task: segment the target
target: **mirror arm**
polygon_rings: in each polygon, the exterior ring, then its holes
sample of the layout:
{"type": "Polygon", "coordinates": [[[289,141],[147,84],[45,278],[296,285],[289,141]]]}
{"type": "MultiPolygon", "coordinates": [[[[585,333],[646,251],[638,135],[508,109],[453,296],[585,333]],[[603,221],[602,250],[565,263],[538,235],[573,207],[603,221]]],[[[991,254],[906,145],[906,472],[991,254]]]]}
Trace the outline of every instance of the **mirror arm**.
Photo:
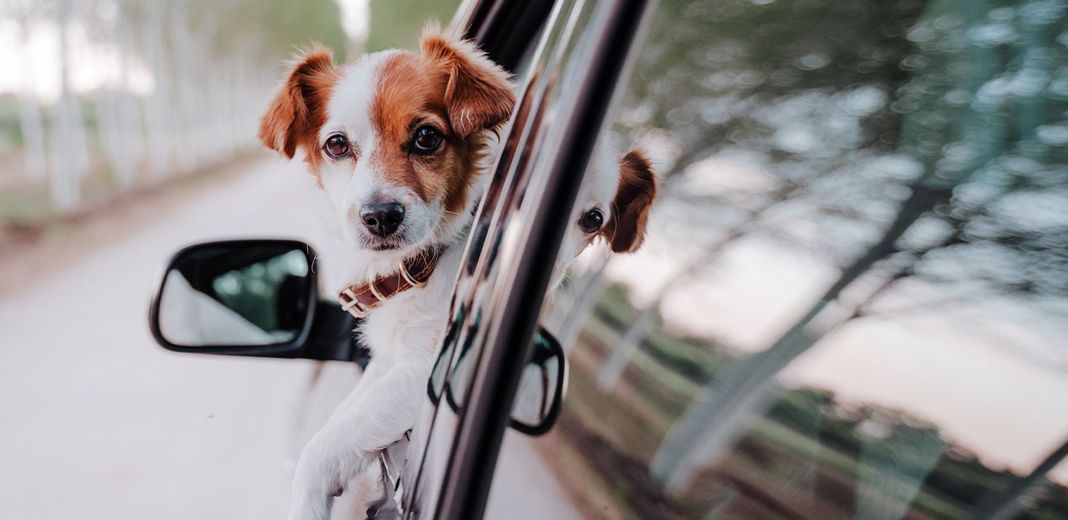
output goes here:
{"type": "Polygon", "coordinates": [[[370,358],[368,349],[358,345],[356,332],[357,320],[348,313],[342,310],[336,302],[319,299],[316,303],[315,316],[307,340],[299,351],[296,352],[290,357],[330,361],[328,360],[352,361],[365,368],[370,358]]]}

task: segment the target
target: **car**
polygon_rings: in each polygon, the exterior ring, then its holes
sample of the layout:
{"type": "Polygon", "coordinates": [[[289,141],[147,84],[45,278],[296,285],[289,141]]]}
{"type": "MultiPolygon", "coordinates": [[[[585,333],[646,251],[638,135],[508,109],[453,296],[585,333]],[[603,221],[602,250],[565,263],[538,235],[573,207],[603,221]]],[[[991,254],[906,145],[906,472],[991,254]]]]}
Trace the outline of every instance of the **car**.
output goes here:
{"type": "MultiPolygon", "coordinates": [[[[409,436],[381,454],[383,482],[394,500],[375,505],[369,515],[461,519],[482,517],[497,488],[502,441],[513,434],[542,435],[536,443],[578,517],[673,518],[1051,518],[1068,516],[1068,359],[1063,351],[1068,291],[1068,122],[1068,8],[1054,1],[968,3],[910,0],[845,2],[685,1],[600,0],[465,1],[452,22],[520,80],[518,105],[493,164],[491,183],[479,208],[422,419],[409,436]],[[653,144],[667,173],[649,255],[612,261],[594,255],[579,266],[550,311],[543,306],[553,262],[593,149],[624,94],[619,126],[653,144]]],[[[170,273],[151,307],[152,333],[165,348],[186,352],[365,362],[351,334],[353,319],[316,293],[314,252],[301,242],[253,240],[195,245],[178,253],[169,267],[197,291],[211,293],[207,307],[222,305],[260,326],[245,332],[229,318],[228,336],[173,338],[165,319],[175,303],[198,299],[189,295],[170,297],[170,273]],[[267,293],[247,297],[239,274],[250,268],[269,278],[267,293]]],[[[536,517],[537,510],[514,508],[514,515],[536,517]]]]}

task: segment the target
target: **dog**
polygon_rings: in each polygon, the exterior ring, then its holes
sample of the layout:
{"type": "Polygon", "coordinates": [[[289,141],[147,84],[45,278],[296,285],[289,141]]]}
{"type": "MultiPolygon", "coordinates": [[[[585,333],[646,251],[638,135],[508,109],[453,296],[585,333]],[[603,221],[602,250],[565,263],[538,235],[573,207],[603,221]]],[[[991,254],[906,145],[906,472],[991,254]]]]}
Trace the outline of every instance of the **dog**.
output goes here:
{"type": "MultiPolygon", "coordinates": [[[[463,247],[483,185],[484,160],[496,132],[508,121],[516,101],[511,77],[470,42],[443,34],[432,26],[421,37],[419,53],[395,50],[371,53],[339,66],[323,47],[314,47],[297,59],[261,121],[259,136],[264,145],[291,160],[299,154],[324,194],[330,243],[322,252],[336,273],[326,284],[338,293],[344,309],[361,318],[361,341],[372,351],[372,359],[355,387],[303,449],[294,473],[290,519],[327,520],[333,499],[373,461],[377,452],[402,437],[415,423],[425,397],[425,387],[447,317],[451,292],[461,263],[463,247]]],[[[610,180],[592,187],[567,242],[577,251],[601,235],[618,251],[634,250],[641,241],[646,215],[655,193],[655,178],[647,160],[636,151],[624,157],[610,180]]]]}
{"type": "Polygon", "coordinates": [[[603,239],[613,253],[627,253],[636,251],[643,244],[649,213],[657,194],[657,180],[650,161],[641,150],[631,150],[619,159],[612,146],[602,145],[597,147],[591,165],[591,171],[580,190],[572,216],[571,225],[567,228],[554,268],[551,286],[557,287],[571,261],[598,239],[603,239]]]}

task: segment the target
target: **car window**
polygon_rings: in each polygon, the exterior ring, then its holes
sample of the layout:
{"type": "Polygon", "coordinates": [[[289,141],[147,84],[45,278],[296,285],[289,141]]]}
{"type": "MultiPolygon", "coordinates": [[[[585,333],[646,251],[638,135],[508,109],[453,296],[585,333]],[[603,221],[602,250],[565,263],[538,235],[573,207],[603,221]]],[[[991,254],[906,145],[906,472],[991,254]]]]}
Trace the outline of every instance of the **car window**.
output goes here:
{"type": "Polygon", "coordinates": [[[570,374],[565,408],[554,431],[533,443],[578,514],[590,518],[1060,518],[1068,509],[1068,349],[1068,117],[1068,3],[1048,0],[1019,2],[768,0],[666,1],[659,3],[611,137],[646,149],[661,177],[661,192],[642,251],[626,257],[590,250],[575,264],[545,322],[569,350],[570,374]]]}

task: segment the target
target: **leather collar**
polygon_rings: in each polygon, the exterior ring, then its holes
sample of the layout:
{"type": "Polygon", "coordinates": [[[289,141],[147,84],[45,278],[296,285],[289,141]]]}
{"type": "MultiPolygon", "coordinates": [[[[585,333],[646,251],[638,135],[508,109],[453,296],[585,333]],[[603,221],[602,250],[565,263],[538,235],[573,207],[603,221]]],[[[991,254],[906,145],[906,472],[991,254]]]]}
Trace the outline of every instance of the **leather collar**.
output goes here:
{"type": "Polygon", "coordinates": [[[424,287],[432,274],[445,246],[434,246],[404,260],[398,264],[397,270],[360,283],[350,284],[341,290],[338,297],[343,309],[354,317],[361,319],[367,317],[371,310],[380,306],[390,297],[410,289],[424,287]]]}

